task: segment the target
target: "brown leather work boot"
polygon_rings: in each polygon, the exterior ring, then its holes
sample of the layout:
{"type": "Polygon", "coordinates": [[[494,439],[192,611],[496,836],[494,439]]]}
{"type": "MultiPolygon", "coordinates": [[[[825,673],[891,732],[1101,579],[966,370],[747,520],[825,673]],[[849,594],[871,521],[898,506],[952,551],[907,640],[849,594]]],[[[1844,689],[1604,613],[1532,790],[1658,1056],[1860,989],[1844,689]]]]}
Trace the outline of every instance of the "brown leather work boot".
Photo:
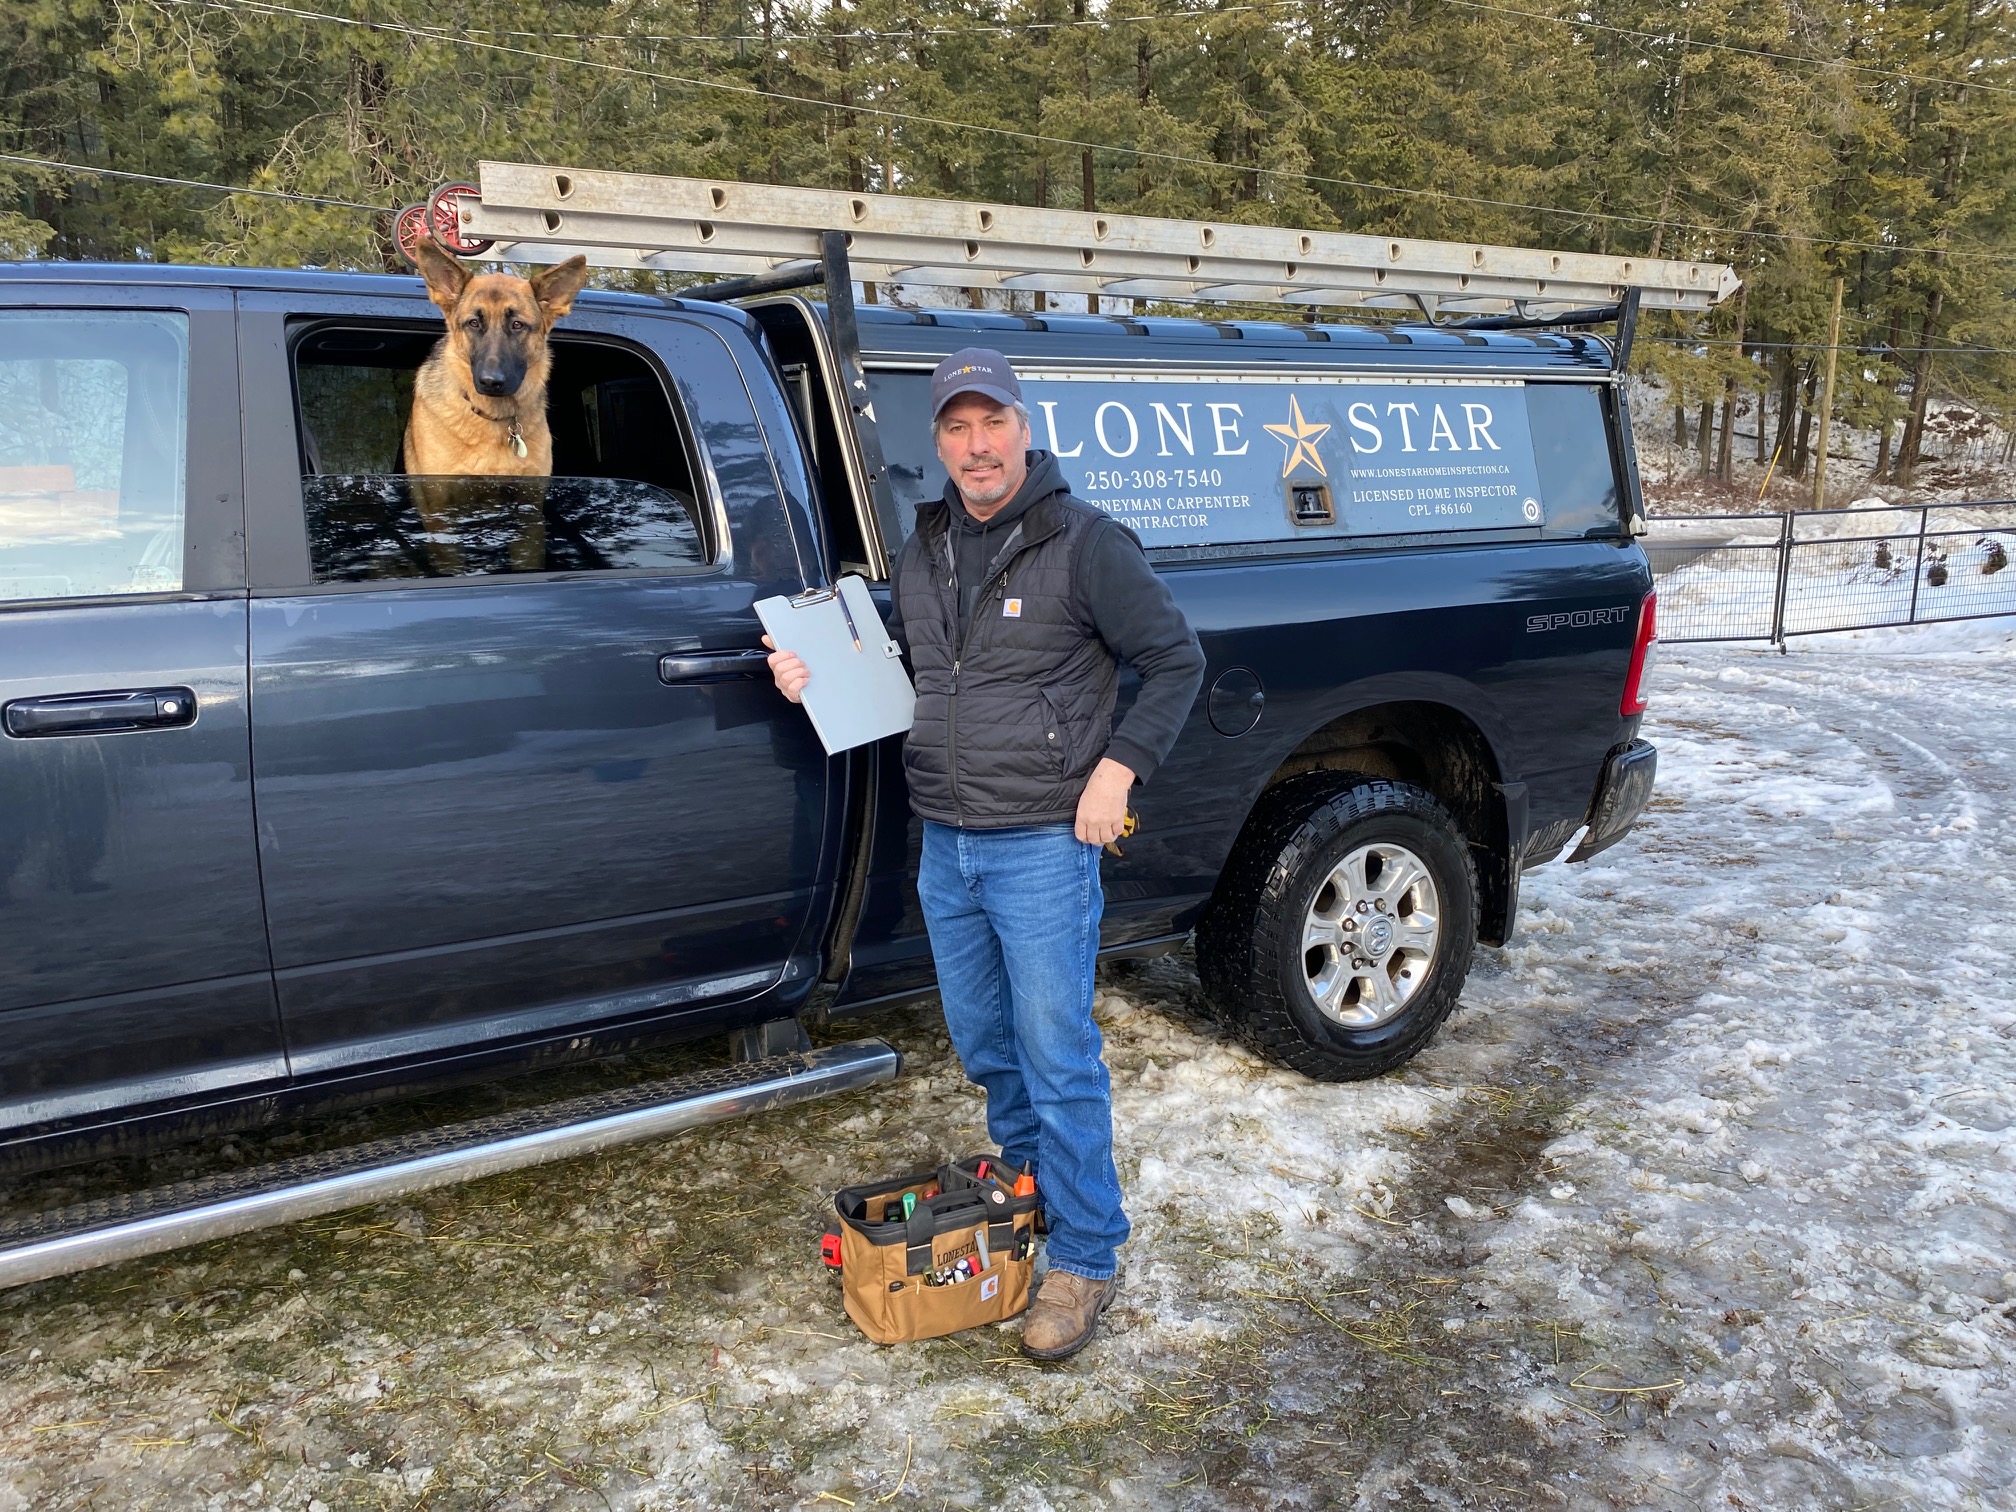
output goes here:
{"type": "Polygon", "coordinates": [[[1117,1292],[1118,1280],[1094,1281],[1061,1270],[1049,1270],[1027,1315],[1022,1338],[1022,1353],[1034,1359],[1050,1361],[1065,1359],[1089,1344],[1095,1333],[1100,1315],[1110,1306],[1117,1292]]]}

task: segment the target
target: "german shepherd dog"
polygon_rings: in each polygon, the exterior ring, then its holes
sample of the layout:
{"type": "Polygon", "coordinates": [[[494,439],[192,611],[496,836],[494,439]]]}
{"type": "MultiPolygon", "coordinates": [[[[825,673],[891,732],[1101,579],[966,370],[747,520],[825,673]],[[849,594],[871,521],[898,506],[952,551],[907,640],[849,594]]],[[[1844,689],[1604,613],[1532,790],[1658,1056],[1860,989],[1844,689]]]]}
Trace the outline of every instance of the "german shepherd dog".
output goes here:
{"type": "MultiPolygon", "coordinates": [[[[413,257],[433,301],[443,312],[448,330],[417,373],[403,451],[405,471],[412,475],[546,477],[552,472],[552,440],[546,416],[546,389],[552,365],[548,336],[556,321],[568,313],[586,278],[586,258],[577,256],[526,279],[505,273],[476,274],[429,237],[417,241],[413,257]]],[[[414,502],[431,537],[437,571],[459,573],[462,555],[454,537],[465,512],[457,509],[453,489],[421,483],[413,486],[414,502]]],[[[544,517],[534,513],[516,527],[509,558],[517,570],[539,570],[545,559],[544,517]]]]}

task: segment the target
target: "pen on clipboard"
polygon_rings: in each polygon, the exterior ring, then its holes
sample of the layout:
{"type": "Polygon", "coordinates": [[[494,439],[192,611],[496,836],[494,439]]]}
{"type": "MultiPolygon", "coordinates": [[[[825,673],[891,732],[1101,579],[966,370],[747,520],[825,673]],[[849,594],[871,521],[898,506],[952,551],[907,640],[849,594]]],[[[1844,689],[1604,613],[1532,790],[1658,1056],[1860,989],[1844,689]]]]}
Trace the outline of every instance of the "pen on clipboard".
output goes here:
{"type": "Polygon", "coordinates": [[[847,604],[844,593],[837,587],[809,590],[793,597],[790,602],[796,607],[829,600],[836,601],[846,623],[856,652],[863,651],[863,646],[858,628],[847,604]]]}

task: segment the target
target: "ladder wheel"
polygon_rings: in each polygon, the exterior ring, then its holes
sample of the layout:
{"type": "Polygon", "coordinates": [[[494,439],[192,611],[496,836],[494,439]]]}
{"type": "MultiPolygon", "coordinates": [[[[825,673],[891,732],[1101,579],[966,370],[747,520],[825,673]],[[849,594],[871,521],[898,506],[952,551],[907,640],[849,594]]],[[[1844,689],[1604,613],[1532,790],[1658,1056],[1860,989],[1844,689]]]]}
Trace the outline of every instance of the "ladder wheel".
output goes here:
{"type": "Polygon", "coordinates": [[[428,229],[428,207],[424,204],[413,204],[405,207],[398,212],[394,224],[394,238],[399,249],[409,262],[414,262],[417,241],[428,229]]]}
{"type": "Polygon", "coordinates": [[[436,240],[449,251],[463,257],[476,257],[489,250],[494,243],[491,239],[464,236],[461,231],[462,200],[480,200],[480,192],[477,186],[462,182],[451,182],[438,188],[428,202],[428,222],[436,240]]]}

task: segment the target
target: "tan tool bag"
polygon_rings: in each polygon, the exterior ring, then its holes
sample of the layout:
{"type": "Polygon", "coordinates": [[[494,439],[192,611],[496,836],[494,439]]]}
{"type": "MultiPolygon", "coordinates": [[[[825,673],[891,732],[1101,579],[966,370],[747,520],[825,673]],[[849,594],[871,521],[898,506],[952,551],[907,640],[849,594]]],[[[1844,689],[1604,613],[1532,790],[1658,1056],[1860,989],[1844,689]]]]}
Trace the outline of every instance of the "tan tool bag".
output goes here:
{"type": "Polygon", "coordinates": [[[974,1157],[902,1178],[849,1187],[835,1196],[837,1221],[830,1226],[823,1252],[828,1264],[839,1264],[847,1313],[869,1338],[884,1345],[933,1338],[1018,1316],[1029,1305],[1039,1198],[1023,1183],[1026,1195],[1014,1194],[1021,1172],[993,1157],[974,1157]],[[906,1219],[902,1205],[906,1193],[916,1198],[906,1219]]]}

